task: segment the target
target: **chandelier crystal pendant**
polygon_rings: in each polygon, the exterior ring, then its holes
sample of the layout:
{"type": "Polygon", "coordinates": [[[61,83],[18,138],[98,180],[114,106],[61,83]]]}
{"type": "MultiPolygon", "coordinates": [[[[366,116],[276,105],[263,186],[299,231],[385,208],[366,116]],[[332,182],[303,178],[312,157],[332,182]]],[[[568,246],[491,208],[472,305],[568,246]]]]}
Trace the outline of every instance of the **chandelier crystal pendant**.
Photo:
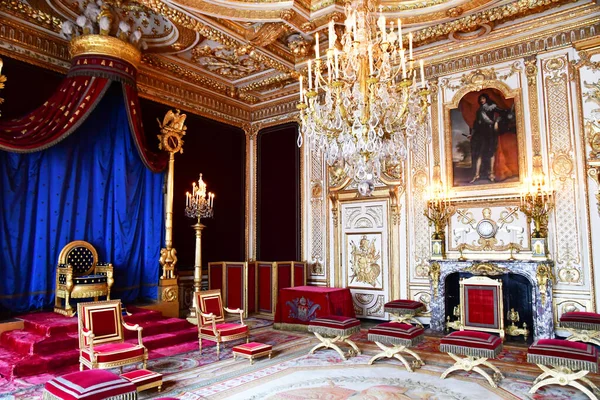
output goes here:
{"type": "Polygon", "coordinates": [[[380,7],[378,19],[367,0],[356,0],[346,4],[345,32],[340,40],[341,50],[336,47],[337,38],[334,22],[330,21],[328,34],[329,44],[324,64],[320,57],[318,32],[315,38],[315,60],[308,60],[308,82],[305,88],[304,76],[300,76],[300,101],[297,107],[300,112],[300,131],[297,146],[302,146],[304,140],[309,140],[312,149],[323,151],[329,166],[336,165],[343,167],[346,175],[351,177],[358,183],[370,182],[379,177],[384,165],[397,165],[406,159],[410,139],[418,133],[425,123],[429,105],[428,97],[429,93],[424,78],[423,61],[420,62],[420,84],[417,84],[417,72],[413,55],[412,34],[408,34],[408,50],[404,48],[400,19],[389,28],[380,7]]]}

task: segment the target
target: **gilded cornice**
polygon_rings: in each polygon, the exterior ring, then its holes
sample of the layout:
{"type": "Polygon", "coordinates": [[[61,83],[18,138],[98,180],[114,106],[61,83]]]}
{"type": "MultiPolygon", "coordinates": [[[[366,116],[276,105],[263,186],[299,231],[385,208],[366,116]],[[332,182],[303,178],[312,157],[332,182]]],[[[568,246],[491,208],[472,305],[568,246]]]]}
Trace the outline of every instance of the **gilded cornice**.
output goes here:
{"type": "Polygon", "coordinates": [[[180,65],[153,54],[145,54],[143,57],[143,62],[149,66],[159,70],[165,70],[186,81],[205,88],[224,94],[232,93],[233,87],[217,81],[207,76],[198,73],[189,68],[180,65]]]}
{"type": "Polygon", "coordinates": [[[55,32],[60,32],[62,21],[58,18],[42,11],[35,9],[26,3],[20,1],[10,0],[0,0],[0,10],[19,18],[55,32]]]}
{"type": "Polygon", "coordinates": [[[208,2],[201,0],[177,0],[176,3],[184,7],[201,12],[201,13],[220,17],[221,18],[229,18],[243,20],[249,20],[262,22],[273,21],[277,21],[281,19],[281,11],[286,10],[286,8],[279,8],[273,9],[273,4],[272,3],[267,7],[258,9],[254,8],[236,8],[232,6],[226,6],[208,2]]]}

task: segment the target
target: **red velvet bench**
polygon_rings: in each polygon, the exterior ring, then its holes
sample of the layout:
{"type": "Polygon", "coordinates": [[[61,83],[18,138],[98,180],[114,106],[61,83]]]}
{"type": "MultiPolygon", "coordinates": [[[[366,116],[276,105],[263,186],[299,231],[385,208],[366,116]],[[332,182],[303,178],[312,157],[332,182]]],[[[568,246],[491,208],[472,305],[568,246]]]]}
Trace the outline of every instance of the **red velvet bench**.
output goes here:
{"type": "Polygon", "coordinates": [[[543,372],[540,376],[537,377],[528,393],[533,394],[541,387],[552,384],[567,385],[572,386],[580,390],[584,393],[591,399],[598,400],[593,392],[597,392],[597,387],[588,379],[584,376],[591,372],[597,372],[598,356],[598,351],[593,345],[584,343],[558,339],[540,339],[532,344],[528,350],[527,361],[538,365],[543,372]],[[578,380],[580,380],[588,385],[592,390],[582,385],[578,380]],[[548,368],[547,365],[551,365],[553,369],[548,368]]]}
{"type": "Polygon", "coordinates": [[[348,344],[352,349],[349,354],[361,354],[361,352],[354,342],[348,338],[353,334],[360,331],[360,322],[357,318],[343,316],[329,315],[309,321],[308,332],[313,332],[320,342],[310,350],[309,354],[313,354],[317,350],[321,348],[331,348],[335,350],[339,353],[343,360],[346,360],[344,353],[335,343],[340,342],[348,344]],[[334,337],[322,337],[325,335],[334,337]]]}
{"type": "Polygon", "coordinates": [[[123,378],[135,384],[138,392],[152,388],[157,387],[159,392],[161,391],[162,387],[162,374],[144,369],[140,369],[127,372],[120,375],[123,378]]]}
{"type": "Polygon", "coordinates": [[[414,317],[421,312],[425,310],[425,305],[421,302],[410,300],[394,300],[389,302],[384,305],[384,311],[392,314],[392,318],[391,322],[408,323],[412,322],[422,327],[422,324],[414,317]]]}
{"type": "Polygon", "coordinates": [[[589,312],[578,312],[568,312],[561,315],[560,320],[560,327],[564,328],[572,334],[566,340],[591,343],[600,346],[600,314],[589,312]]]}
{"type": "Polygon", "coordinates": [[[249,359],[251,366],[254,362],[254,359],[260,357],[268,355],[269,359],[272,357],[272,345],[255,342],[251,342],[238,345],[233,347],[232,352],[235,361],[238,356],[249,359]]]}
{"type": "Polygon", "coordinates": [[[492,334],[478,331],[454,331],[440,340],[440,351],[448,353],[455,361],[455,364],[446,370],[441,376],[443,380],[452,372],[458,370],[470,371],[472,370],[480,374],[489,382],[492,387],[497,388],[497,382],[504,378],[500,370],[488,361],[488,358],[495,358],[501,352],[503,347],[501,338],[492,334]],[[479,366],[487,366],[494,372],[492,377],[483,369],[479,366]],[[457,354],[467,356],[461,359],[457,354]]]}
{"type": "Polygon", "coordinates": [[[112,400],[129,400],[137,398],[136,385],[107,370],[94,369],[92,370],[79,371],[54,378],[46,383],[42,398],[45,400],[73,400],[77,399],[88,400],[101,400],[109,398],[112,400]]]}
{"type": "Polygon", "coordinates": [[[401,353],[406,353],[414,357],[413,367],[418,368],[425,364],[418,354],[408,348],[416,345],[423,341],[424,335],[424,329],[419,326],[414,326],[406,323],[390,322],[386,322],[378,325],[368,330],[368,341],[374,341],[382,351],[371,358],[368,365],[370,365],[379,358],[395,358],[402,362],[409,372],[413,372],[413,369],[407,360],[403,357],[401,353]],[[391,344],[392,347],[385,346],[391,344]]]}

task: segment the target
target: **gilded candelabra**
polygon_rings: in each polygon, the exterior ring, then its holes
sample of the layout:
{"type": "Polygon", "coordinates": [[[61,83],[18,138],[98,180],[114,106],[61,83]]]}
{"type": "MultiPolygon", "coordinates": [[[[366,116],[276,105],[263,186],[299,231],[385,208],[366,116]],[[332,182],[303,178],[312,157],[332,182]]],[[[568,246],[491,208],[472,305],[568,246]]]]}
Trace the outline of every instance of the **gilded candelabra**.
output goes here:
{"type": "MultiPolygon", "coordinates": [[[[202,178],[201,173],[198,182],[193,182],[192,193],[186,192],[186,202],[185,213],[187,217],[198,219],[195,225],[191,225],[195,232],[195,254],[194,277],[194,293],[200,292],[201,288],[202,272],[201,249],[201,242],[202,230],[206,227],[201,222],[201,218],[211,218],[213,214],[214,194],[206,192],[206,185],[202,178]]],[[[196,297],[194,294],[192,303],[188,315],[188,321],[197,325],[196,304],[196,297]]]]}
{"type": "Polygon", "coordinates": [[[520,319],[519,313],[513,309],[512,307],[510,311],[507,315],[507,320],[511,321],[511,325],[505,328],[506,335],[515,336],[523,335],[525,341],[527,341],[527,337],[529,336],[529,330],[527,329],[527,325],[524,321],[522,326],[524,327],[520,328],[514,323],[518,323],[520,319]]]}
{"type": "Polygon", "coordinates": [[[534,225],[531,242],[532,248],[532,256],[538,258],[547,258],[547,243],[548,219],[550,211],[554,208],[554,193],[546,187],[543,176],[525,185],[520,197],[520,210],[526,215],[529,225],[532,221],[534,225]]]}
{"type": "Polygon", "coordinates": [[[375,6],[371,0],[356,0],[346,2],[345,31],[338,40],[334,20],[329,21],[328,46],[325,59],[321,59],[319,48],[319,33],[315,39],[315,59],[308,61],[307,88],[305,88],[304,76],[300,76],[300,101],[298,105],[301,127],[298,139],[299,147],[307,137],[313,149],[322,151],[329,165],[341,165],[345,173],[359,183],[378,178],[383,164],[395,165],[406,159],[408,140],[419,132],[424,125],[429,106],[428,96],[430,92],[425,84],[423,62],[418,73],[413,55],[412,32],[403,38],[400,18],[394,28],[394,20],[388,23],[383,13],[375,16],[375,6]],[[420,84],[416,83],[420,74],[420,84]]]}
{"type": "Polygon", "coordinates": [[[445,233],[446,227],[450,219],[457,209],[452,205],[448,194],[441,183],[434,186],[433,190],[427,201],[427,208],[424,213],[430,224],[434,229],[431,240],[432,244],[432,259],[441,259],[445,257],[445,233]]]}

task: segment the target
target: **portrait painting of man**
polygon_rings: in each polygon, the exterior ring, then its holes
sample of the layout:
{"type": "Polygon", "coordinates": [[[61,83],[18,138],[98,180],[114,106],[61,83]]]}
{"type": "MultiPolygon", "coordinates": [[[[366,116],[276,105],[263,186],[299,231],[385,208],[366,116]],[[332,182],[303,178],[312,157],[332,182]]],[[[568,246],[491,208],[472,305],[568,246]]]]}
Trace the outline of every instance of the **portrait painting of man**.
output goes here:
{"type": "Polygon", "coordinates": [[[499,90],[492,88],[486,88],[481,90],[467,93],[459,100],[458,107],[450,111],[451,124],[452,168],[453,186],[485,185],[489,184],[515,182],[519,182],[519,153],[514,99],[505,97],[499,90]]]}

